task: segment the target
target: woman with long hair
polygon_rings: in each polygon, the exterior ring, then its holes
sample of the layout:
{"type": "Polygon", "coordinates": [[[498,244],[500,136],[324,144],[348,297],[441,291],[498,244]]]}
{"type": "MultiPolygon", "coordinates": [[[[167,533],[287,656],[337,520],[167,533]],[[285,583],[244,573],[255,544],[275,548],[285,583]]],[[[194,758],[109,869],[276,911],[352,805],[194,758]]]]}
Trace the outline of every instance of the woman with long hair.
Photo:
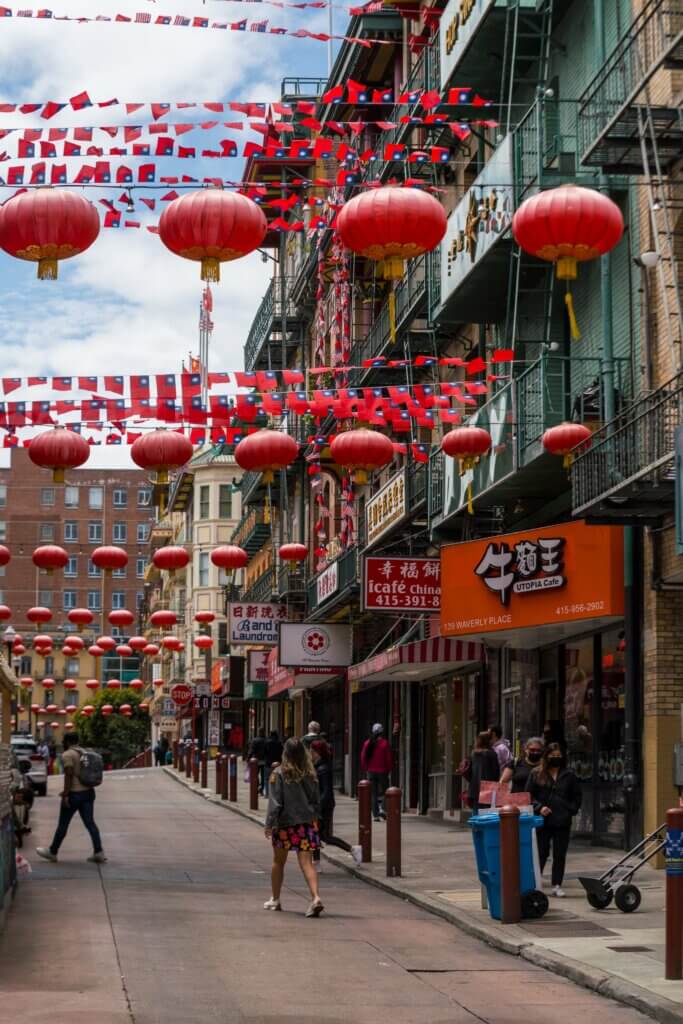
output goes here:
{"type": "Polygon", "coordinates": [[[582,793],[580,782],[575,773],[566,767],[566,761],[561,745],[555,741],[546,747],[540,765],[531,771],[526,787],[531,796],[534,812],[544,818],[544,825],[537,830],[537,836],[540,866],[542,872],[549,857],[551,844],[553,851],[551,884],[553,896],[564,898],[565,894],[562,888],[572,820],[581,807],[582,793]]]}
{"type": "Polygon", "coordinates": [[[481,783],[485,781],[495,782],[499,781],[500,769],[498,757],[491,744],[491,735],[489,731],[483,731],[478,734],[476,743],[471,755],[471,772],[468,787],[468,796],[473,814],[479,814],[479,798],[481,783]]]}
{"type": "Polygon", "coordinates": [[[290,850],[296,850],[300,867],[310,891],[311,902],[306,912],[306,917],[318,917],[324,908],[318,892],[318,878],[313,862],[313,853],[321,847],[318,826],[320,815],[320,798],[317,776],[309,753],[301,740],[290,738],[285,743],[281,763],[271,774],[269,780],[269,798],[265,831],[266,837],[271,839],[273,848],[273,863],[271,873],[272,897],[264,903],[264,910],[281,911],[280,897],[286,861],[290,850]]]}

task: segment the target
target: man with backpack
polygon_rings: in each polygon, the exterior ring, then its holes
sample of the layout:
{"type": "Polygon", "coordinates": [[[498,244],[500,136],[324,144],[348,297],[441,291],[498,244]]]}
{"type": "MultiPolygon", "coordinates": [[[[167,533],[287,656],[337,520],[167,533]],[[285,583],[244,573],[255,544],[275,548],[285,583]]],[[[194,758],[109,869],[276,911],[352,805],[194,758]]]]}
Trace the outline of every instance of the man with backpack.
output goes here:
{"type": "Polygon", "coordinates": [[[64,772],[64,788],[62,794],[60,814],[56,831],[50,847],[36,847],[36,852],[40,857],[56,863],[59,849],[67,833],[71,820],[75,814],[79,814],[93,842],[93,853],[87,860],[96,863],[104,863],[107,859],[103,851],[100,834],[94,819],[95,788],[102,782],[103,764],[101,756],[93,751],[83,749],[78,746],[78,733],[72,732],[64,735],[64,751],[62,757],[64,772]]]}

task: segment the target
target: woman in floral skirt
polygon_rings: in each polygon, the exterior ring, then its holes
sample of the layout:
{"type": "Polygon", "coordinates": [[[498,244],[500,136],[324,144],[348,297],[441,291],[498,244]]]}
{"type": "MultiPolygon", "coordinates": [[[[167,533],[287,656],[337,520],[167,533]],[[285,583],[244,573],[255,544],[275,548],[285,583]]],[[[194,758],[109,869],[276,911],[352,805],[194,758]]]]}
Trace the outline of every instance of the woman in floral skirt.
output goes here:
{"type": "Polygon", "coordinates": [[[313,854],[320,846],[318,823],[320,812],[320,800],[317,776],[309,753],[301,740],[290,738],[285,743],[281,765],[272,772],[269,781],[269,799],[265,832],[267,838],[271,838],[273,847],[272,884],[272,897],[264,903],[264,910],[281,911],[280,895],[289,850],[296,850],[300,867],[310,891],[311,902],[306,912],[306,917],[318,917],[324,908],[318,892],[318,876],[313,863],[313,854]]]}

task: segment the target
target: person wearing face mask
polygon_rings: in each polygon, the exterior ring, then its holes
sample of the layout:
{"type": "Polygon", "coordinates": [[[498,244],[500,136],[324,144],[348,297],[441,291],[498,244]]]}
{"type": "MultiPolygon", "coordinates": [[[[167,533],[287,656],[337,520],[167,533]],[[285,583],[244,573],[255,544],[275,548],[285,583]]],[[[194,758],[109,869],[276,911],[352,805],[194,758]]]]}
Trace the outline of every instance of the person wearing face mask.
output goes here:
{"type": "Polygon", "coordinates": [[[566,767],[566,762],[559,743],[550,743],[544,752],[540,765],[531,771],[525,789],[531,796],[534,812],[544,818],[544,825],[537,830],[537,836],[540,867],[543,872],[552,844],[553,856],[551,883],[553,896],[564,898],[565,894],[562,888],[572,820],[581,807],[582,795],[580,783],[575,773],[566,767]]]}
{"type": "Polygon", "coordinates": [[[543,754],[544,745],[542,739],[538,737],[531,737],[525,745],[523,756],[517,759],[503,770],[500,780],[503,784],[511,782],[510,792],[517,793],[526,791],[527,784],[531,771],[540,764],[543,754]]]}

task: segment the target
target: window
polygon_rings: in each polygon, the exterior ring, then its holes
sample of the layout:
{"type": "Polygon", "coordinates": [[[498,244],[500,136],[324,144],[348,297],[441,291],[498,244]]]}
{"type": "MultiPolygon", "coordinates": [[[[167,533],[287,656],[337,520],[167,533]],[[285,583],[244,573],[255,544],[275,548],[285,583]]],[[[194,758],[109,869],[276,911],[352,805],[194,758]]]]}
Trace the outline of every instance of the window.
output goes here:
{"type": "Polygon", "coordinates": [[[94,591],[88,591],[87,598],[87,608],[92,611],[97,611],[101,610],[101,597],[99,589],[94,591]]]}
{"type": "Polygon", "coordinates": [[[111,634],[114,639],[122,639],[124,634],[123,635],[123,630],[121,626],[112,626],[111,629],[111,634]]]}
{"type": "MultiPolygon", "coordinates": [[[[47,656],[44,660],[44,675],[48,677],[52,676],[54,672],[54,656],[47,656]]],[[[52,691],[45,691],[45,693],[49,692],[52,693],[52,691]]]]}
{"type": "Polygon", "coordinates": [[[40,606],[52,609],[54,592],[53,590],[39,590],[38,595],[38,602],[40,606]]]}
{"type": "Polygon", "coordinates": [[[0,507],[5,507],[7,502],[7,484],[0,484],[0,507]]]}
{"type": "Polygon", "coordinates": [[[150,523],[137,523],[137,543],[144,543],[148,541],[150,533],[150,523]]]}
{"type": "Polygon", "coordinates": [[[147,507],[151,505],[152,491],[148,488],[139,488],[137,492],[137,507],[147,507]]]}
{"type": "Polygon", "coordinates": [[[210,510],[210,485],[202,485],[199,489],[199,519],[208,519],[210,510]]]}
{"type": "Polygon", "coordinates": [[[126,508],[128,503],[128,498],[127,491],[123,489],[113,489],[113,506],[116,508],[126,508]]]}
{"type": "Polygon", "coordinates": [[[0,519],[0,541],[5,541],[7,538],[7,526],[6,521],[0,519]]]}
{"type": "Polygon", "coordinates": [[[79,658],[69,658],[66,663],[66,672],[69,677],[78,677],[80,669],[79,662],[79,658]]]}
{"type": "Polygon", "coordinates": [[[101,543],[103,535],[102,528],[102,520],[95,520],[93,521],[89,521],[88,526],[88,541],[92,543],[101,543]]]}
{"type": "Polygon", "coordinates": [[[63,590],[63,610],[68,611],[76,607],[77,593],[75,590],[63,590]]]}
{"type": "Polygon", "coordinates": [[[95,578],[101,576],[102,570],[93,563],[91,559],[88,559],[88,576],[95,578]]]}
{"type": "Polygon", "coordinates": [[[65,486],[64,493],[64,501],[65,507],[72,508],[78,507],[79,503],[79,488],[76,486],[65,486]]]}
{"type": "Polygon", "coordinates": [[[101,486],[89,487],[89,509],[103,509],[103,489],[101,486]]]}
{"type": "Polygon", "coordinates": [[[30,676],[32,669],[32,658],[30,655],[26,655],[21,658],[20,672],[22,676],[30,676]]]}
{"type": "Polygon", "coordinates": [[[64,542],[78,542],[78,521],[67,521],[64,522],[64,542]]]}
{"type": "Polygon", "coordinates": [[[54,506],[55,502],[55,488],[51,487],[47,487],[45,488],[41,488],[41,495],[40,502],[42,506],[54,506]]]}
{"type": "Polygon", "coordinates": [[[48,523],[41,523],[39,530],[39,540],[42,542],[49,542],[55,540],[55,528],[54,524],[48,523]]]}
{"type": "Polygon", "coordinates": [[[227,626],[227,622],[218,622],[218,655],[229,655],[230,651],[230,646],[228,642],[227,626]]]}
{"type": "Polygon", "coordinates": [[[232,518],[232,503],[233,489],[231,484],[221,484],[219,487],[219,518],[224,519],[228,519],[232,518]]]}
{"type": "Polygon", "coordinates": [[[127,539],[127,523],[124,521],[116,521],[113,525],[113,543],[126,543],[127,539]]]}
{"type": "Polygon", "coordinates": [[[136,558],[136,576],[139,578],[144,577],[147,563],[145,558],[136,558]]]}
{"type": "Polygon", "coordinates": [[[136,591],[136,609],[139,610],[144,602],[144,591],[136,591]]]}
{"type": "Polygon", "coordinates": [[[125,591],[113,591],[112,596],[112,609],[125,609],[125,599],[126,595],[125,591]]]}
{"type": "Polygon", "coordinates": [[[208,552],[201,552],[199,556],[199,587],[207,587],[209,584],[209,556],[208,552]]]}
{"type": "MultiPolygon", "coordinates": [[[[73,577],[77,576],[78,570],[78,561],[77,556],[70,556],[64,570],[64,575],[67,577],[73,577]]],[[[76,607],[74,605],[69,607],[76,607]]]]}
{"type": "Polygon", "coordinates": [[[121,567],[113,570],[112,576],[116,578],[126,578],[127,574],[127,567],[121,567]]]}

